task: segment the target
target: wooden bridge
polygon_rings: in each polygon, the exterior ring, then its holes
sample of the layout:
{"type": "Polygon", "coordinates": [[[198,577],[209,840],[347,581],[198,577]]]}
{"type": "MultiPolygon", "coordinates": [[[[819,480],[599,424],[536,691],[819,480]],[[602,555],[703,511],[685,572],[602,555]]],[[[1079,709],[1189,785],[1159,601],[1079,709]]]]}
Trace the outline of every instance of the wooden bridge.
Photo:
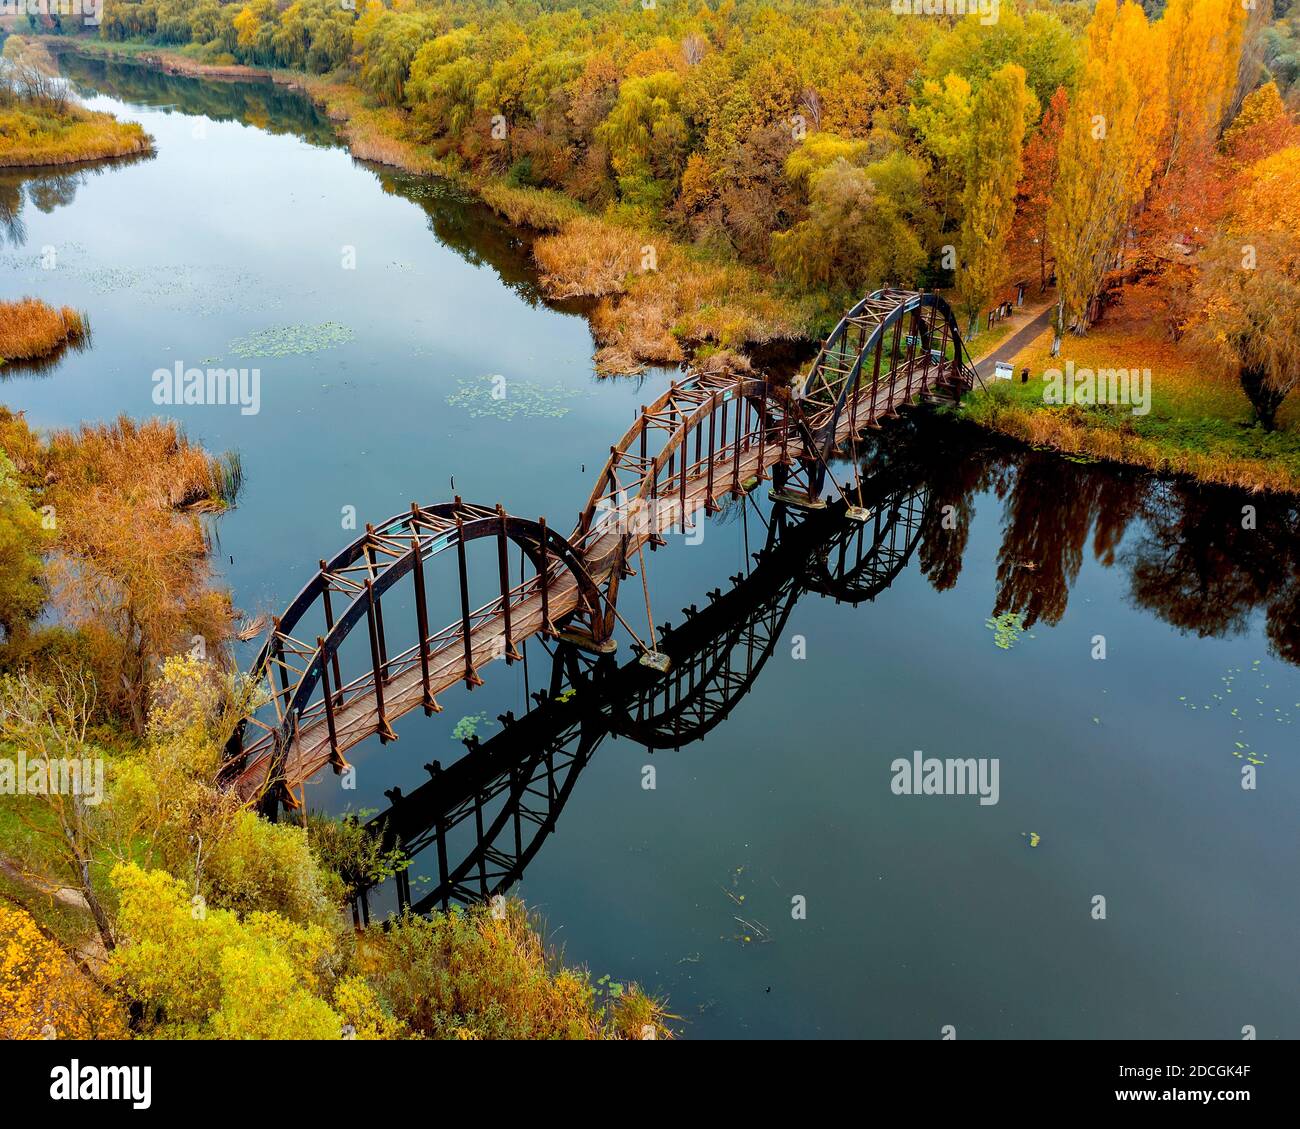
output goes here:
{"type": "Polygon", "coordinates": [[[617,612],[620,583],[644,570],[644,551],[770,477],[773,499],[804,509],[823,509],[827,480],[848,504],[849,518],[867,516],[853,501],[861,483],[836,480],[832,463],[841,452],[855,453],[860,433],[923,398],[960,393],[975,379],[951,310],[939,295],[883,289],[865,298],[842,319],[804,376],[787,390],[751,373],[696,373],[672,384],[636,421],[611,452],[572,534],[563,537],[547,524],[461,501],[419,507],[375,525],[320,568],[279,618],[251,671],[268,686],[266,703],[233,738],[221,779],[244,799],[269,809],[298,806],[293,791],[328,765],[342,773],[347,751],[373,736],[393,741],[392,722],[413,710],[438,711],[438,696],[461,681],[473,688],[488,662],[519,659],[516,643],[539,634],[598,654],[612,652],[617,625],[627,630],[646,665],[665,667],[671,662],[651,637],[644,639],[617,612]],[[471,599],[467,546],[484,538],[497,547],[494,592],[483,604],[471,599]],[[384,617],[384,602],[399,603],[410,643],[394,653],[384,617]],[[361,671],[343,676],[345,645],[356,629],[362,642],[361,671]],[[432,631],[430,605],[434,595],[455,608],[451,622],[432,631]],[[434,576],[435,566],[455,559],[454,581],[449,585],[434,576]],[[520,578],[512,581],[510,564],[513,548],[519,549],[520,578]]]}

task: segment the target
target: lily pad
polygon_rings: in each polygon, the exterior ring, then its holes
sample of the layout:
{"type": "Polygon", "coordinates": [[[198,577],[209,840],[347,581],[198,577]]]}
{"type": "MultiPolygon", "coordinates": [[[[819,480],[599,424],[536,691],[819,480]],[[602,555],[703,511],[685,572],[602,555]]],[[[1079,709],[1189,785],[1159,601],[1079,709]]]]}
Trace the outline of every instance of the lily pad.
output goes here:
{"type": "Polygon", "coordinates": [[[586,390],[569,388],[562,384],[547,385],[523,380],[508,380],[500,376],[486,376],[471,380],[457,380],[458,388],[446,400],[450,406],[464,409],[471,417],[509,420],[521,417],[533,419],[562,417],[571,411],[566,402],[591,394],[586,390]]]}
{"type": "Polygon", "coordinates": [[[351,328],[335,322],[326,322],[316,326],[298,325],[271,327],[230,343],[229,352],[240,357],[275,357],[308,354],[346,344],[354,339],[355,333],[351,328]]]}

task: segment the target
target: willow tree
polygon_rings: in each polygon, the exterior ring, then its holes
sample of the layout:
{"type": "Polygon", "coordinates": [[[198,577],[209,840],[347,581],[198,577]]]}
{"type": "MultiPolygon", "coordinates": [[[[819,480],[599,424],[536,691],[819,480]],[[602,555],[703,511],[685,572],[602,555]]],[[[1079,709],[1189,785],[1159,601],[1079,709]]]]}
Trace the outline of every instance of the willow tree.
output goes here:
{"type": "Polygon", "coordinates": [[[1300,237],[1275,231],[1256,237],[1256,242],[1243,245],[1238,237],[1219,236],[1206,251],[1197,285],[1203,312],[1193,334],[1213,349],[1226,366],[1234,370],[1260,424],[1266,430],[1275,430],[1277,413],[1287,396],[1300,385],[1300,237]]]}
{"type": "Polygon", "coordinates": [[[606,119],[596,130],[596,138],[608,147],[610,163],[616,175],[621,200],[652,215],[665,205],[676,191],[686,159],[690,131],[679,106],[683,80],[676,72],[665,71],[626,79],[620,86],[617,99],[606,119]]]}
{"type": "Polygon", "coordinates": [[[965,155],[965,178],[957,287],[972,335],[976,330],[979,313],[989,302],[1005,274],[1005,248],[1015,215],[1015,196],[1021,173],[1021,156],[1027,118],[1036,100],[1026,84],[1026,72],[1018,64],[1006,64],[984,81],[973,102],[965,155]]]}
{"type": "Polygon", "coordinates": [[[923,200],[924,164],[901,152],[894,152],[884,159],[859,168],[841,156],[809,177],[809,217],[788,230],[772,236],[773,257],[779,273],[805,286],[826,287],[849,295],[884,285],[907,285],[925,265],[926,249],[937,228],[936,218],[923,200]]]}
{"type": "Polygon", "coordinates": [[[1277,413],[1287,396],[1300,385],[1300,207],[1294,187],[1300,179],[1300,147],[1292,146],[1261,160],[1244,173],[1235,194],[1232,220],[1205,252],[1196,291],[1201,315],[1193,333],[1237,375],[1263,429],[1275,429],[1277,413]]]}
{"type": "Polygon", "coordinates": [[[1048,217],[1048,233],[1056,254],[1059,294],[1052,354],[1058,353],[1064,329],[1084,334],[1106,274],[1116,263],[1134,210],[1148,188],[1158,157],[1168,112],[1165,37],[1158,25],[1149,25],[1141,6],[1130,2],[1117,9],[1115,0],[1100,0],[1088,29],[1087,57],[1061,139],[1058,176],[1048,217]]]}

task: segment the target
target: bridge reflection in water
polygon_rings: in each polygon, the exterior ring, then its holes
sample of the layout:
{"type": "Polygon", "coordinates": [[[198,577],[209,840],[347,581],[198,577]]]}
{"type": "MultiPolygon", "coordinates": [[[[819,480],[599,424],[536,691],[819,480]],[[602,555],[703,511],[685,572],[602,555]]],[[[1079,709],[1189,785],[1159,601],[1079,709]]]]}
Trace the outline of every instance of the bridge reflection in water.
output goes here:
{"type": "MultiPolygon", "coordinates": [[[[622,664],[560,640],[546,647],[550,660],[548,688],[531,695],[535,704],[524,716],[500,715],[502,729],[487,740],[466,739],[467,754],[450,766],[426,764],[430,779],[409,795],[388,791],[390,806],[366,825],[384,844],[411,859],[433,849],[437,864],[428,866],[434,886],[413,898],[408,871],[393,879],[397,904],[421,912],[490,898],[514,885],[550,835],[583,769],[606,737],[625,737],[650,750],[677,750],[699,740],[724,721],[755,683],[780,640],[794,605],[808,592],[854,604],[873,600],[902,572],[918,545],[931,496],[927,486],[884,473],[864,483],[862,505],[851,510],[843,500],[811,512],[776,503],[767,526],[766,541],[746,570],[731,577],[729,590],[714,589],[706,606],[687,608],[685,622],[663,633],[659,646],[669,660],[665,671],[635,660],[622,664]]],[[[358,895],[354,909],[359,920],[369,920],[373,890],[358,895]]]]}

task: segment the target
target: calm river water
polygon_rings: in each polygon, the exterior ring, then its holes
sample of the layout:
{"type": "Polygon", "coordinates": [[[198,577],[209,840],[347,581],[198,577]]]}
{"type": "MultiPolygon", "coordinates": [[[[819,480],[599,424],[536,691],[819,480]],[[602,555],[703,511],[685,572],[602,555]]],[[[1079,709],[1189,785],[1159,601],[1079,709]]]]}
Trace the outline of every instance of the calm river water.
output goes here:
{"type": "MultiPolygon", "coordinates": [[[[553,661],[533,642],[524,665],[487,667],[484,687],[444,695],[444,713],[403,719],[397,744],[358,747],[355,791],[328,775],[309,790],[311,803],[334,811],[386,809],[390,788],[416,794],[430,761],[457,762],[469,732],[516,764],[557,768],[501,839],[527,863],[516,891],[542,912],[568,959],[667,994],[687,1036],[853,1036],[927,1038],[1094,1037],[1300,1037],[1300,754],[1300,546],[1296,504],[1203,489],[995,444],[951,421],[925,414],[891,426],[872,468],[895,541],[861,550],[838,522],[769,534],[765,490],[711,521],[697,546],[676,539],[649,560],[655,621],[682,624],[689,604],[701,609],[692,653],[701,680],[661,749],[617,685],[563,697],[591,703],[533,726],[528,694],[548,687],[553,661]],[[998,796],[894,794],[892,763],[917,751],[934,758],[997,758],[998,796]],[[531,726],[506,735],[496,717],[509,709],[531,726]],[[728,593],[723,610],[707,621],[710,589],[728,593]]],[[[156,369],[236,363],[261,369],[260,412],[218,405],[168,408],[209,449],[239,451],[247,478],[240,505],[217,526],[222,573],[245,612],[278,612],[324,558],[356,536],[343,525],[350,506],[361,523],[458,494],[569,529],[610,446],[671,375],[598,380],[584,317],[540,300],[525,241],[450,188],[356,163],[301,98],[266,86],[203,83],[69,59],[65,64],[91,106],[142,122],[158,143],[154,159],[52,176],[0,175],[3,290],[89,310],[94,346],[43,371],[0,375],[0,399],[43,428],[153,413],[156,369]],[[506,400],[491,398],[492,377],[505,376],[506,400]]],[[[434,848],[417,855],[411,894],[417,902],[438,884],[434,848]]],[[[448,843],[452,868],[476,848],[470,819],[448,843]]],[[[644,621],[638,579],[625,586],[625,615],[644,621]]]]}

